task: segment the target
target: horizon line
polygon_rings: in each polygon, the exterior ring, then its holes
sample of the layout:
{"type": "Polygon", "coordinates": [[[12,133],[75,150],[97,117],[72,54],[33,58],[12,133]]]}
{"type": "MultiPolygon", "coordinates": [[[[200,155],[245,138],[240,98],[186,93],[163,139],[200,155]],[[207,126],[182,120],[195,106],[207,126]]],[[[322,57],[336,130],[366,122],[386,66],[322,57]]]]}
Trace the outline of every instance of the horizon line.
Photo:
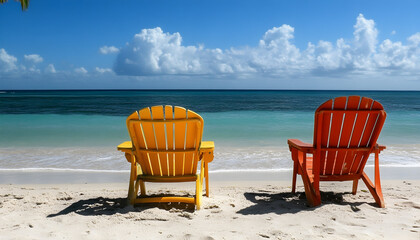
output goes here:
{"type": "Polygon", "coordinates": [[[364,90],[356,89],[221,89],[217,88],[211,89],[199,89],[201,88],[193,89],[185,89],[179,88],[181,89],[0,89],[0,94],[1,92],[20,91],[363,91],[365,92],[370,91],[393,92],[419,92],[420,90],[383,90],[385,89],[379,90],[372,90],[362,89],[364,90]]]}

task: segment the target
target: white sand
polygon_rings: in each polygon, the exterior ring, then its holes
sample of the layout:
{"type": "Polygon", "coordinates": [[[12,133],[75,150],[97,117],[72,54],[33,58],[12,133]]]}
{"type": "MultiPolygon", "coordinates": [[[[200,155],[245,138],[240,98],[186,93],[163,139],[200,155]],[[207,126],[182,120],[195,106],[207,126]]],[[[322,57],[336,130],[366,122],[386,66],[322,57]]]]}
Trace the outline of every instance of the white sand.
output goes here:
{"type": "MultiPolygon", "coordinates": [[[[320,207],[314,208],[307,207],[303,192],[303,188],[299,179],[298,194],[290,194],[290,181],[259,181],[255,182],[235,181],[228,182],[218,181],[211,182],[211,194],[209,198],[203,197],[202,210],[194,211],[191,205],[179,204],[167,204],[145,205],[132,207],[125,205],[127,184],[70,184],[0,185],[0,239],[415,239],[420,240],[420,180],[383,181],[383,186],[386,208],[381,209],[376,206],[372,197],[360,181],[358,195],[351,195],[351,182],[341,183],[321,183],[323,203],[320,207]]],[[[147,184],[149,193],[165,193],[171,191],[178,194],[193,193],[195,184],[147,184]]]]}

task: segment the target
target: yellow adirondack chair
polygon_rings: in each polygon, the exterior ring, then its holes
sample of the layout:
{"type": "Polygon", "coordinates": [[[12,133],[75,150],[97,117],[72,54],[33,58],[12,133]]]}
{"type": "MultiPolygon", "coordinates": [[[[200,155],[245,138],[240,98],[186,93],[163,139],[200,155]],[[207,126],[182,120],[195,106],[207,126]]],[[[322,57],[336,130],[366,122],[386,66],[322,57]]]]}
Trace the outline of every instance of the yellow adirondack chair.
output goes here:
{"type": "Polygon", "coordinates": [[[125,152],[127,160],[131,163],[131,168],[128,198],[131,204],[141,203],[162,202],[177,202],[192,203],[200,210],[203,178],[206,177],[206,194],[208,197],[208,164],[213,158],[214,142],[201,142],[204,121],[201,116],[191,110],[187,110],[181,107],[163,106],[155,106],[150,108],[144,108],[131,114],[126,121],[131,141],[123,143],[118,146],[118,150],[125,152]],[[166,196],[158,197],[146,197],[145,182],[192,182],[196,181],[196,190],[195,197],[166,196]],[[198,165],[201,160],[200,173],[197,174],[198,165]],[[136,196],[140,187],[140,197],[136,196]]]}

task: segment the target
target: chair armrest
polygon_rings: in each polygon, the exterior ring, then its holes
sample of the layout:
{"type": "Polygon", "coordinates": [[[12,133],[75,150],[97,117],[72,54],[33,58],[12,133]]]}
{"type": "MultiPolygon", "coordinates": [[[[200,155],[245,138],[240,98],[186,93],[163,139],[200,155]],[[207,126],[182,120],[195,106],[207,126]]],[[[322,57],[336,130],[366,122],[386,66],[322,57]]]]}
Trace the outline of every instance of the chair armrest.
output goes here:
{"type": "Polygon", "coordinates": [[[298,149],[300,151],[307,153],[312,153],[314,150],[313,144],[305,143],[297,139],[288,139],[288,144],[290,149],[293,148],[298,149]]]}
{"type": "Polygon", "coordinates": [[[200,146],[200,150],[209,150],[214,149],[214,142],[212,141],[202,141],[200,146]]]}
{"type": "Polygon", "coordinates": [[[379,153],[385,149],[386,149],[386,146],[381,145],[377,144],[376,143],[375,149],[378,149],[379,151],[379,153]]]}
{"type": "Polygon", "coordinates": [[[207,162],[211,162],[213,160],[214,156],[213,154],[214,150],[214,142],[212,141],[202,141],[199,149],[200,155],[201,156],[202,156],[203,161],[207,162]]]}
{"type": "Polygon", "coordinates": [[[131,152],[132,150],[132,142],[130,141],[126,141],[122,143],[117,146],[117,150],[124,152],[131,152]]]}

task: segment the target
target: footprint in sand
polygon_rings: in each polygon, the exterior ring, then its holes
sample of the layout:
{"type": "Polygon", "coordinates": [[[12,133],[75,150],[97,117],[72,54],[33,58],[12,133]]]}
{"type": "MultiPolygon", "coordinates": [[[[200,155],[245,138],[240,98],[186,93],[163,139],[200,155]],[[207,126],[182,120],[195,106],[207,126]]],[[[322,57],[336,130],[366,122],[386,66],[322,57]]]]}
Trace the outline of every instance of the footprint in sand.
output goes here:
{"type": "Polygon", "coordinates": [[[332,228],[324,228],[326,229],[322,230],[328,234],[332,234],[336,231],[332,228]]]}
{"type": "Polygon", "coordinates": [[[219,213],[223,211],[219,209],[217,210],[212,210],[211,213],[219,213]]]}
{"type": "Polygon", "coordinates": [[[201,239],[205,240],[216,240],[214,238],[210,236],[207,236],[201,239]]]}
{"type": "Polygon", "coordinates": [[[21,196],[13,195],[14,199],[20,200],[24,198],[25,197],[21,196]]]}
{"type": "Polygon", "coordinates": [[[407,207],[411,208],[420,209],[420,205],[416,203],[409,201],[404,202],[395,204],[394,204],[395,206],[402,207],[401,209],[407,207]]]}
{"type": "Polygon", "coordinates": [[[179,216],[186,218],[190,220],[192,219],[192,215],[188,213],[185,212],[178,215],[179,216]]]}
{"type": "Polygon", "coordinates": [[[411,227],[413,228],[409,231],[417,233],[420,232],[420,226],[415,225],[411,227]]]}
{"type": "Polygon", "coordinates": [[[183,239],[186,240],[188,240],[193,239],[191,234],[185,234],[183,239]]]}
{"type": "Polygon", "coordinates": [[[259,234],[260,237],[265,238],[271,238],[267,235],[263,234],[259,234]]]}
{"type": "Polygon", "coordinates": [[[219,208],[219,206],[217,205],[211,205],[204,208],[205,209],[212,209],[219,208]]]}

